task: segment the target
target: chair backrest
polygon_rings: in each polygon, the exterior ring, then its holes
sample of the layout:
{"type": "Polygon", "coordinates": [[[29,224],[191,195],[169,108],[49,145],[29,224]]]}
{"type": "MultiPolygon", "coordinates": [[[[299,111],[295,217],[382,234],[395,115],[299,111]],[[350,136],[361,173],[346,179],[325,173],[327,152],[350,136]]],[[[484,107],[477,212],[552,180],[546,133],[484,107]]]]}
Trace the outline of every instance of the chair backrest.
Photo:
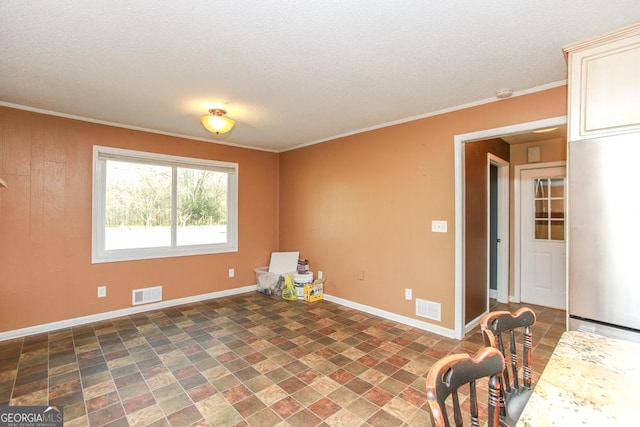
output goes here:
{"type": "Polygon", "coordinates": [[[531,393],[532,383],[531,365],[532,361],[532,327],[536,321],[536,316],[532,309],[524,307],[512,313],[508,311],[496,311],[488,313],[481,318],[481,328],[485,345],[499,350],[504,357],[505,363],[500,379],[501,394],[500,399],[500,417],[503,425],[515,425],[518,418],[531,393]],[[522,342],[520,354],[518,350],[518,339],[522,342]]]}
{"type": "Polygon", "coordinates": [[[476,380],[487,378],[489,391],[488,404],[488,415],[487,426],[494,427],[499,426],[499,397],[500,393],[499,376],[503,370],[504,359],[501,353],[493,348],[485,347],[472,357],[467,354],[456,354],[447,356],[435,362],[427,376],[426,382],[427,400],[430,410],[432,422],[435,427],[450,427],[450,421],[447,412],[447,402],[452,401],[454,424],[457,427],[463,426],[463,415],[461,406],[467,394],[465,385],[469,385],[468,392],[471,426],[476,427],[480,425],[478,413],[478,399],[476,389],[476,380]]]}

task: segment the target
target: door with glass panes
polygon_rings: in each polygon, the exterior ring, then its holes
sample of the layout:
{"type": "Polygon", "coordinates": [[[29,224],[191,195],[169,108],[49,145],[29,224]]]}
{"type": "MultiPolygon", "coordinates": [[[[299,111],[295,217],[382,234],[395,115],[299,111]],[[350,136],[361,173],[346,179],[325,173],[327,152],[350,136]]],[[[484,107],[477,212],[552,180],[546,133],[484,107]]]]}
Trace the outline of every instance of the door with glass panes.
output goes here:
{"type": "Polygon", "coordinates": [[[521,193],[521,269],[521,302],[562,309],[566,309],[566,254],[565,223],[566,167],[549,167],[545,168],[521,170],[521,193]]]}

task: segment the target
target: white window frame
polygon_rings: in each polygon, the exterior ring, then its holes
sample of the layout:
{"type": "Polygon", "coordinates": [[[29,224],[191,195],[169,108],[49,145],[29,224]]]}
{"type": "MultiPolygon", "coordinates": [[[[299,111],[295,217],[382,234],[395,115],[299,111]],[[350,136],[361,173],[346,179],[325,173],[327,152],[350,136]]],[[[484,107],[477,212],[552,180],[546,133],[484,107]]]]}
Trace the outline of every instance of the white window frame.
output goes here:
{"type": "MultiPolygon", "coordinates": [[[[93,153],[92,228],[92,263],[101,263],[172,257],[221,253],[238,252],[238,177],[239,165],[234,163],[153,153],[101,146],[93,146],[93,153]],[[171,246],[163,247],[105,250],[105,243],[106,177],[106,160],[123,160],[140,163],[165,166],[204,169],[227,173],[228,177],[227,200],[227,242],[218,244],[193,245],[179,246],[175,245],[175,237],[171,246]]],[[[173,195],[175,192],[176,183],[173,179],[173,195]]],[[[176,209],[174,200],[172,210],[176,209]]],[[[171,227],[176,227],[175,220],[171,227]]],[[[171,232],[174,237],[176,232],[171,232]]]]}

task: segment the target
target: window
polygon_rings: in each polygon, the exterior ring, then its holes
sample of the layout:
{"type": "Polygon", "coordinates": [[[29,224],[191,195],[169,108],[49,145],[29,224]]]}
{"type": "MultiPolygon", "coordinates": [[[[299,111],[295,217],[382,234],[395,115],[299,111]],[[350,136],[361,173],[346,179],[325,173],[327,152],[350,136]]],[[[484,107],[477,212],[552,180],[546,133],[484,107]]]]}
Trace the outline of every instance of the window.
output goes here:
{"type": "Polygon", "coordinates": [[[94,146],[92,258],[93,263],[217,253],[237,251],[237,206],[238,164],[165,155],[98,146],[94,146]]]}
{"type": "Polygon", "coordinates": [[[564,208],[565,186],[565,178],[534,178],[534,192],[535,214],[534,221],[535,239],[540,240],[564,240],[565,236],[565,212],[564,208]]]}

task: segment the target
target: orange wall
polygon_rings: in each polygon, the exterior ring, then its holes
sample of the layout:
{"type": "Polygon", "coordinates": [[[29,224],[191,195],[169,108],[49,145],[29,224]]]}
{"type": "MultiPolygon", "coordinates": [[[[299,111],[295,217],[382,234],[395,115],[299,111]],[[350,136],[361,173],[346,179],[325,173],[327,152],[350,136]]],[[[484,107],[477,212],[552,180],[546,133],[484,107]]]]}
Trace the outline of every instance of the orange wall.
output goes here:
{"type": "Polygon", "coordinates": [[[540,146],[540,161],[541,163],[567,160],[567,153],[566,138],[555,138],[551,139],[530,143],[514,144],[510,146],[510,158],[511,174],[513,177],[514,173],[515,167],[519,165],[528,164],[527,159],[527,152],[529,147],[534,146],[540,146]]]}
{"type": "Polygon", "coordinates": [[[413,302],[404,300],[404,288],[412,288],[415,297],[442,303],[442,327],[454,328],[454,135],[547,118],[566,115],[566,87],[558,88],[406,123],[278,154],[238,148],[88,123],[0,107],[0,176],[7,181],[8,188],[0,190],[0,332],[131,307],[131,289],[162,284],[165,301],[255,284],[254,268],[267,264],[271,251],[299,250],[311,263],[312,271],[323,270],[327,279],[326,292],[334,296],[417,319],[413,302]],[[91,265],[91,190],[92,146],[96,144],[176,155],[198,157],[239,163],[239,251],[234,253],[91,265]],[[448,234],[430,233],[432,219],[448,220],[448,234]],[[97,299],[95,287],[108,285],[108,297],[97,299]],[[228,268],[234,268],[237,276],[228,279],[228,268]]]}
{"type": "Polygon", "coordinates": [[[299,250],[302,257],[309,259],[312,271],[322,270],[327,278],[326,292],[337,297],[420,320],[427,320],[415,316],[415,302],[404,300],[404,288],[412,288],[414,297],[442,303],[442,321],[436,325],[454,329],[454,213],[454,135],[566,115],[566,86],[544,91],[384,128],[282,153],[280,157],[280,211],[279,220],[280,250],[299,250]],[[448,234],[430,233],[430,220],[448,220],[448,234]]]}
{"type": "Polygon", "coordinates": [[[277,212],[278,154],[251,150],[88,123],[0,107],[0,176],[7,182],[8,188],[0,189],[0,332],[130,307],[132,289],[161,284],[163,288],[163,299],[168,300],[241,287],[255,283],[254,268],[267,265],[271,251],[277,250],[277,212]],[[239,163],[239,251],[234,253],[98,264],[91,265],[92,148],[94,144],[176,155],[212,159],[239,163]],[[107,285],[107,297],[98,299],[96,294],[98,285],[107,285]],[[235,268],[235,278],[228,278],[228,268],[235,268]]]}

